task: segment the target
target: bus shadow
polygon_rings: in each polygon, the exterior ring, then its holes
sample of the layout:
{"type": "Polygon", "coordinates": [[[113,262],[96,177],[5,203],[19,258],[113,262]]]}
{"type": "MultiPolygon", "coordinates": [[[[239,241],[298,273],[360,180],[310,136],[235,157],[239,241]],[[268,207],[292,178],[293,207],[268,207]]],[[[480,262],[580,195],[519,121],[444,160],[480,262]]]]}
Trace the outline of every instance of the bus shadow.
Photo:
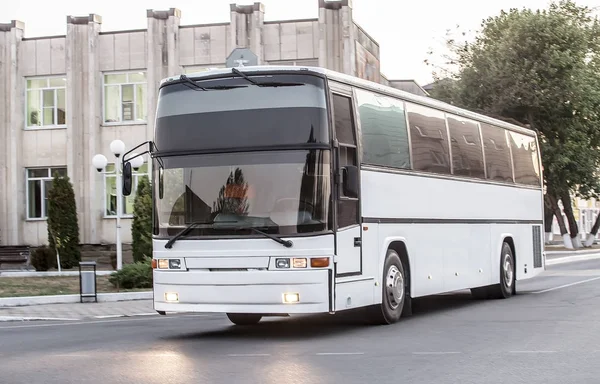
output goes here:
{"type": "MultiPolygon", "coordinates": [[[[378,329],[385,326],[374,325],[368,321],[367,312],[364,308],[339,312],[332,316],[328,314],[308,315],[294,315],[287,317],[265,317],[259,324],[251,326],[237,326],[233,324],[202,332],[181,334],[165,337],[172,341],[207,340],[263,340],[267,339],[276,340],[304,340],[312,338],[320,338],[341,333],[350,334],[356,332],[363,332],[373,328],[378,329]]],[[[419,321],[424,317],[433,317],[476,306],[489,301],[485,300],[476,300],[466,291],[449,294],[426,297],[413,300],[413,315],[402,318],[397,324],[391,326],[408,326],[415,321],[419,321]]],[[[230,321],[226,317],[224,321],[230,321]]]]}

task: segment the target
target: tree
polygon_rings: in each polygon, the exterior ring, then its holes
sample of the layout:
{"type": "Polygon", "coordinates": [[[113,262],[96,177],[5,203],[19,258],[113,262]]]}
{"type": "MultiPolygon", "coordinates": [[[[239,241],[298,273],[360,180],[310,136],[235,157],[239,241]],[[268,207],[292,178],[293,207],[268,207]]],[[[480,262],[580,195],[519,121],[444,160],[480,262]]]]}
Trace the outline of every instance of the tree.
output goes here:
{"type": "MultiPolygon", "coordinates": [[[[549,212],[556,214],[563,236],[567,234],[558,205],[560,199],[567,216],[572,238],[577,237],[578,229],[571,207],[571,193],[584,199],[599,196],[600,184],[597,174],[600,164],[600,106],[600,25],[589,8],[577,6],[572,0],[562,0],[551,4],[547,10],[513,9],[482,21],[481,30],[472,43],[459,44],[451,38],[447,43],[453,55],[451,62],[457,65],[458,71],[432,91],[432,96],[462,107],[486,114],[512,119],[537,131],[539,135],[546,188],[546,218],[551,217],[549,212]]],[[[564,236],[565,245],[569,246],[571,239],[564,236]]]]}
{"type": "Polygon", "coordinates": [[[145,260],[145,257],[152,257],[152,217],[153,213],[152,192],[151,184],[146,176],[139,180],[136,195],[134,201],[134,214],[132,226],[132,250],[134,262],[141,262],[145,260]]]}
{"type": "Polygon", "coordinates": [[[59,253],[61,267],[67,269],[74,268],[81,259],[79,244],[79,232],[77,210],[73,187],[68,176],[61,176],[55,172],[51,187],[48,193],[48,217],[47,221],[49,246],[59,253]]]}

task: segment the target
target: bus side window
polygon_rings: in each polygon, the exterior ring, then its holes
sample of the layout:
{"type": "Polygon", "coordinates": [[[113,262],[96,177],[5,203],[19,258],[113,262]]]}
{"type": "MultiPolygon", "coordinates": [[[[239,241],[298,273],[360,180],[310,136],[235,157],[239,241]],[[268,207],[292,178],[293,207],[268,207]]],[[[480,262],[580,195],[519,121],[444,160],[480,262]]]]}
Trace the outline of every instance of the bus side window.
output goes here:
{"type": "MultiPolygon", "coordinates": [[[[339,166],[342,167],[348,165],[358,166],[355,126],[352,111],[352,103],[349,97],[333,94],[333,104],[334,120],[336,137],[339,143],[339,166]]],[[[338,213],[338,227],[342,228],[358,223],[358,199],[352,199],[344,196],[342,188],[339,188],[338,213]]]]}

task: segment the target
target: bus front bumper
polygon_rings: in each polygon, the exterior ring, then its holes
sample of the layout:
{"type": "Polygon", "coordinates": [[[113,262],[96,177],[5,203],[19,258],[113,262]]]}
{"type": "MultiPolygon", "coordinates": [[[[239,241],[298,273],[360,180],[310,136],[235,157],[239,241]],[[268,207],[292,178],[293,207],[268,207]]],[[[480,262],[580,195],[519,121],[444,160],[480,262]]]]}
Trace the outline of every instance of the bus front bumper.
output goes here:
{"type": "Polygon", "coordinates": [[[330,311],[330,269],[314,270],[300,271],[244,271],[228,272],[190,271],[180,272],[154,270],[154,307],[156,311],[175,312],[257,313],[274,314],[322,313],[330,311]]]}

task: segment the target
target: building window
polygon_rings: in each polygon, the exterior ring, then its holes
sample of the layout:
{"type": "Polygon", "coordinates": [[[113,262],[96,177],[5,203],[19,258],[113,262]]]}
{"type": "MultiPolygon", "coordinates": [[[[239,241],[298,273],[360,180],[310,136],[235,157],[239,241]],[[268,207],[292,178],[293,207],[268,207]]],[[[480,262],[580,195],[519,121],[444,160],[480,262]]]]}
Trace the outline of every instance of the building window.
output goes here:
{"type": "Polygon", "coordinates": [[[26,120],[26,124],[27,128],[49,128],[64,127],[66,124],[66,77],[49,77],[47,78],[31,78],[27,80],[26,88],[27,97],[26,102],[27,104],[26,109],[27,113],[26,120]]]}
{"type": "MultiPolygon", "coordinates": [[[[106,168],[105,180],[105,217],[116,217],[117,185],[116,175],[109,173],[115,171],[115,164],[108,164],[106,168]]],[[[121,217],[125,217],[132,216],[137,187],[139,180],[143,177],[148,175],[148,164],[144,163],[137,171],[133,171],[132,192],[129,196],[122,196],[123,200],[120,206],[121,210],[121,217]]]]}
{"type": "Polygon", "coordinates": [[[145,122],[147,117],[146,82],[146,72],[132,72],[130,73],[113,73],[104,75],[104,123],[145,122]]]}
{"type": "Polygon", "coordinates": [[[27,200],[27,219],[47,219],[47,205],[48,193],[52,185],[53,177],[57,174],[62,177],[67,176],[67,169],[63,167],[53,167],[49,168],[30,168],[26,170],[26,176],[27,182],[26,186],[28,199],[27,200]]]}

